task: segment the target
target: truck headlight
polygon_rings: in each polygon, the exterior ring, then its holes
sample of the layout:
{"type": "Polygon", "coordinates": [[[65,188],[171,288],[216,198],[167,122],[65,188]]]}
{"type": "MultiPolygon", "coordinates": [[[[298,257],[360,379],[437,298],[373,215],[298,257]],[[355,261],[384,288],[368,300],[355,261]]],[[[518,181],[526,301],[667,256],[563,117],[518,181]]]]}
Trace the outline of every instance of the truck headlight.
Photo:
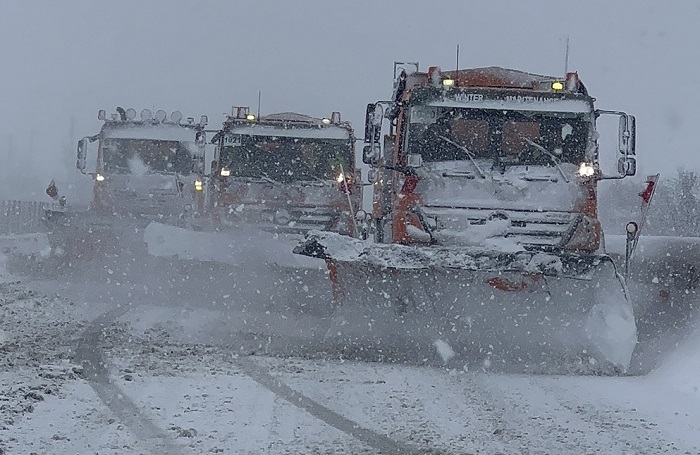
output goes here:
{"type": "Polygon", "coordinates": [[[578,175],[581,177],[590,177],[594,175],[595,173],[595,169],[592,164],[586,163],[585,162],[580,164],[580,166],[578,170],[578,175]]]}

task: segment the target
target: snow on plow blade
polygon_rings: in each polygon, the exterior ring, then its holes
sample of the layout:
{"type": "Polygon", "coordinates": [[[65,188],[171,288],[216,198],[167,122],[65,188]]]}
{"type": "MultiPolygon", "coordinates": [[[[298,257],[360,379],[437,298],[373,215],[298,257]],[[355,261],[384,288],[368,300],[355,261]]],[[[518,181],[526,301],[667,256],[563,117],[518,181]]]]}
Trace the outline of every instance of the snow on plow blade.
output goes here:
{"type": "Polygon", "coordinates": [[[443,361],[461,358],[470,363],[477,359],[495,368],[513,371],[608,373],[623,372],[628,368],[636,342],[636,327],[631,303],[622,278],[607,255],[557,254],[523,251],[509,252],[470,247],[407,246],[370,243],[328,233],[313,231],[295,249],[295,253],[326,259],[339,303],[326,337],[329,343],[339,343],[351,349],[379,352],[411,351],[425,358],[430,353],[437,353],[443,361]]]}

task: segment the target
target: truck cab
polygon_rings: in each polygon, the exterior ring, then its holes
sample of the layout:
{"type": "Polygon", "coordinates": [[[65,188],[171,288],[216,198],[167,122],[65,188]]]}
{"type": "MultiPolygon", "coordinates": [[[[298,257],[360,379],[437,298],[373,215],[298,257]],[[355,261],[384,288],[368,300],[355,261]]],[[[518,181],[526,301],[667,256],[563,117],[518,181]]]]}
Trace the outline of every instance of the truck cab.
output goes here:
{"type": "Polygon", "coordinates": [[[312,229],[331,231],[347,235],[355,235],[355,223],[353,215],[361,202],[361,189],[358,172],[355,168],[354,133],[349,123],[341,121],[339,113],[335,112],[328,118],[318,118],[290,112],[267,115],[259,118],[246,107],[236,107],[212,140],[216,147],[209,204],[221,226],[255,225],[265,230],[283,233],[302,234],[312,229]]]}
{"type": "Polygon", "coordinates": [[[94,180],[93,197],[89,210],[123,217],[147,220],[159,220],[179,217],[188,212],[194,213],[203,209],[204,146],[205,138],[204,128],[208,119],[204,115],[197,124],[192,117],[184,120],[180,112],[174,111],[168,120],[165,110],[157,110],[154,115],[149,109],[143,109],[138,120],[134,109],[117,108],[117,113],[108,118],[104,110],[99,110],[98,119],[105,122],[97,135],[81,139],[78,144],[77,167],[81,172],[92,176],[94,180]],[[88,166],[88,157],[93,163],[88,166]]]}
{"type": "Polygon", "coordinates": [[[367,112],[363,161],[371,166],[374,191],[373,218],[377,240],[386,243],[489,246],[494,243],[533,250],[601,251],[604,244],[597,214],[597,184],[601,179],[621,178],[636,173],[635,118],[622,112],[596,110],[593,99],[575,72],[561,77],[543,76],[497,67],[466,69],[442,72],[437,66],[420,73],[416,64],[412,71],[402,69],[397,76],[393,100],[369,104],[367,112]],[[601,115],[619,116],[619,143],[618,174],[605,176],[600,167],[597,121],[601,115]],[[389,129],[382,130],[383,119],[387,121],[389,129]],[[380,142],[382,131],[388,132],[380,142]]]}

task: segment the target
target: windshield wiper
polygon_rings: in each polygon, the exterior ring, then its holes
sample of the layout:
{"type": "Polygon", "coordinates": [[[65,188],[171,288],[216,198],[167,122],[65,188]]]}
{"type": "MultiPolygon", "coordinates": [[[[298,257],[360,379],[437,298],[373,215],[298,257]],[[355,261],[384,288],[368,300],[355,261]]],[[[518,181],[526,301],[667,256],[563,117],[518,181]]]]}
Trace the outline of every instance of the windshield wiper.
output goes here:
{"type": "Polygon", "coordinates": [[[263,175],[259,178],[265,181],[274,185],[280,185],[281,183],[268,177],[267,175],[263,175]]]}
{"type": "Polygon", "coordinates": [[[466,153],[466,154],[482,179],[485,179],[486,177],[485,173],[481,169],[476,162],[474,156],[471,151],[470,151],[465,147],[461,145],[456,143],[448,138],[444,136],[438,136],[438,137],[451,144],[457,147],[466,153]]]}
{"type": "Polygon", "coordinates": [[[553,153],[549,151],[539,144],[525,137],[520,137],[530,145],[534,147],[548,156],[552,161],[563,178],[566,183],[569,183],[569,180],[563,171],[560,165],[560,160],[553,153]]]}
{"type": "Polygon", "coordinates": [[[326,180],[324,180],[316,176],[312,177],[319,182],[324,186],[333,186],[333,184],[326,180]]]}

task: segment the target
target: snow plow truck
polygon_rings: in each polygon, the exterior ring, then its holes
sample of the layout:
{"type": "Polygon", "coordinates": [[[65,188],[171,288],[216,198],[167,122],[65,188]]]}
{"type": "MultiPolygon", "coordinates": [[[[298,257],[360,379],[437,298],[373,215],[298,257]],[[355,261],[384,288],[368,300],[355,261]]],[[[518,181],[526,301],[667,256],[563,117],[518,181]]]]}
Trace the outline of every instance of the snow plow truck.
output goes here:
{"type": "Polygon", "coordinates": [[[402,351],[446,362],[462,358],[488,368],[498,361],[505,370],[548,372],[622,372],[628,369],[637,338],[633,307],[625,282],[612,259],[606,254],[602,229],[597,214],[597,189],[599,181],[635,175],[635,118],[623,112],[599,110],[575,71],[558,78],[497,67],[442,71],[436,66],[420,72],[417,64],[395,64],[394,94],[390,100],[368,104],[362,160],[371,167],[370,178],[374,185],[372,214],[358,213],[374,234],[366,241],[313,230],[294,250],[299,254],[326,259],[337,305],[326,339],[343,347],[382,357],[402,351]],[[601,116],[613,116],[619,132],[615,175],[605,175],[600,167],[599,135],[596,126],[601,116]]]}
{"type": "Polygon", "coordinates": [[[355,168],[354,133],[349,123],[341,121],[339,113],[335,112],[328,118],[318,118],[296,113],[279,113],[258,117],[246,107],[235,107],[211,140],[215,148],[206,190],[206,217],[201,220],[201,234],[153,224],[147,229],[146,240],[153,255],[177,255],[182,258],[240,265],[255,259],[259,262],[294,268],[325,268],[323,262],[291,254],[291,250],[309,230],[329,231],[345,236],[356,236],[355,213],[361,201],[362,190],[358,173],[355,168]]]}
{"type": "Polygon", "coordinates": [[[213,181],[212,209],[221,226],[238,224],[242,221],[276,232],[303,233],[316,229],[352,236],[356,234],[354,215],[359,206],[361,195],[361,188],[354,161],[354,134],[349,124],[340,120],[340,113],[334,112],[330,118],[315,118],[293,112],[268,115],[258,119],[245,108],[238,108],[236,116],[229,117],[213,140],[217,145],[212,173],[213,181]]]}
{"type": "Polygon", "coordinates": [[[99,133],[78,141],[76,166],[81,173],[91,176],[93,181],[90,202],[86,210],[78,210],[61,195],[53,181],[47,189],[47,194],[58,202],[46,211],[45,217],[53,254],[75,261],[87,261],[99,257],[119,255],[134,248],[145,249],[142,232],[152,220],[183,226],[204,211],[204,153],[206,116],[202,116],[198,124],[193,117],[184,119],[179,111],[172,112],[169,120],[166,111],[143,109],[138,120],[135,109],[118,108],[109,118],[104,110],[99,110],[98,119],[104,122],[99,133]]]}

